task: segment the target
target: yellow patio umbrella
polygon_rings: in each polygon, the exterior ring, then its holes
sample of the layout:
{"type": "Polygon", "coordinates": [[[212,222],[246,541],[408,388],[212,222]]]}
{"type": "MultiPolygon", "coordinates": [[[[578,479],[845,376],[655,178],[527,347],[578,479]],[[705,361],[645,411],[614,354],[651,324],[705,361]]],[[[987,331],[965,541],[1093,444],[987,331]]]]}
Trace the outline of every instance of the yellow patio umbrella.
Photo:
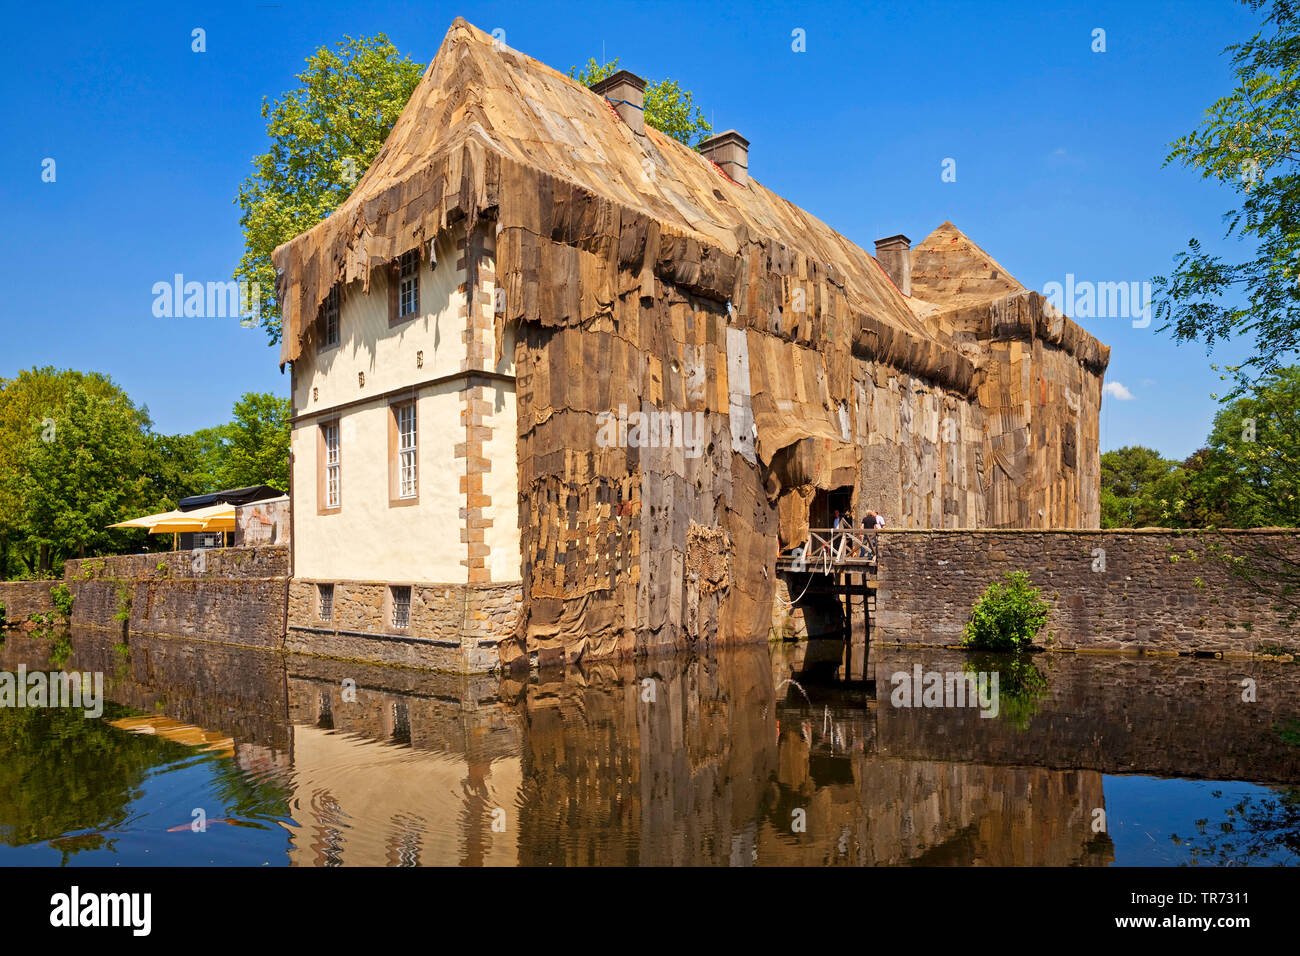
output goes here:
{"type": "Polygon", "coordinates": [[[109,528],[152,528],[161,521],[182,517],[184,513],[177,510],[145,516],[110,525],[109,528]]]}
{"type": "Polygon", "coordinates": [[[145,516],[110,525],[111,528],[145,528],[151,534],[173,533],[173,550],[178,547],[180,533],[204,531],[233,531],[235,527],[235,506],[226,504],[219,504],[186,512],[177,510],[145,516]]]}
{"type": "Polygon", "coordinates": [[[204,531],[233,531],[235,527],[235,505],[217,504],[204,508],[161,516],[149,526],[150,533],[178,533],[204,531]]]}

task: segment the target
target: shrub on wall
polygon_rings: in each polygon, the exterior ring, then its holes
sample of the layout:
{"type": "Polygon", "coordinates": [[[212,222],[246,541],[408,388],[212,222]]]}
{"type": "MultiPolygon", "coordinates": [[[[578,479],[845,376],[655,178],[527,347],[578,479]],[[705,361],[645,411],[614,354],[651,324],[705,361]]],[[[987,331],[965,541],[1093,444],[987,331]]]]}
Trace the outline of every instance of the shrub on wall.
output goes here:
{"type": "Polygon", "coordinates": [[[50,598],[57,613],[66,620],[71,620],[73,602],[73,596],[69,588],[64,584],[60,583],[50,589],[50,598]]]}
{"type": "Polygon", "coordinates": [[[1050,606],[1040,598],[1040,590],[1033,587],[1028,572],[1018,571],[1005,574],[1002,581],[993,583],[975,604],[965,628],[963,645],[971,649],[993,651],[1016,651],[1028,647],[1046,622],[1050,606]]]}
{"type": "Polygon", "coordinates": [[[116,587],[117,610],[113,617],[114,621],[125,624],[130,620],[132,604],[132,592],[130,587],[127,583],[123,582],[116,587]]]}

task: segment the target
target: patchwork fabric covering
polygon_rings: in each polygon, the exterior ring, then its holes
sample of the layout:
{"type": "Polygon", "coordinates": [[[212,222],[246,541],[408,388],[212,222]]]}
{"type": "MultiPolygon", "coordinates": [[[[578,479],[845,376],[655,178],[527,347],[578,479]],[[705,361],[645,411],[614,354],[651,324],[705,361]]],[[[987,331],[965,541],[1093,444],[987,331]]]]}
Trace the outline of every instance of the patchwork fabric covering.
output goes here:
{"type": "MultiPolygon", "coordinates": [[[[378,156],[347,201],[323,222],[275,251],[285,325],[280,361],[292,363],[311,342],[324,298],[341,282],[368,287],[374,272],[447,231],[495,236],[496,348],[513,325],[518,432],[517,466],[524,608],[516,641],[502,650],[505,663],[534,652],[573,660],[765,637],[772,623],[778,548],[802,541],[818,491],[851,492],[855,512],[880,509],[893,527],[1092,526],[1099,522],[1097,422],[1108,349],[1023,287],[947,222],[913,251],[914,297],[903,296],[873,257],[823,223],[753,180],[741,186],[697,152],[648,127],[636,135],[601,96],[457,19],[378,156]],[[622,409],[654,423],[635,441],[601,441],[602,423],[622,409]]],[[[489,293],[467,280],[470,300],[489,293]]]]}

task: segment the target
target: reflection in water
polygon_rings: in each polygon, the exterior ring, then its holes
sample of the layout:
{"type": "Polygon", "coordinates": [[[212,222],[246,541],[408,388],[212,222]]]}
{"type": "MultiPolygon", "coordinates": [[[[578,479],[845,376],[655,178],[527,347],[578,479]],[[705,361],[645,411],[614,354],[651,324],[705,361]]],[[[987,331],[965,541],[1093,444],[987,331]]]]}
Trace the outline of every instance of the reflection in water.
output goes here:
{"type": "Polygon", "coordinates": [[[1069,655],[1014,659],[941,650],[876,648],[865,671],[859,647],[844,681],[842,645],[777,644],[701,657],[601,664],[537,672],[525,681],[432,674],[134,635],[127,647],[100,631],[58,638],[11,634],[0,647],[0,670],[55,666],[103,672],[109,703],[101,720],[85,720],[79,711],[0,709],[0,863],[386,865],[1104,865],[1114,863],[1297,863],[1300,854],[1300,668],[1287,664],[1069,655]],[[998,671],[1005,696],[995,720],[972,708],[892,706],[889,677],[919,667],[928,672],[998,671]],[[1241,680],[1256,681],[1256,703],[1242,701],[1241,680]]]}

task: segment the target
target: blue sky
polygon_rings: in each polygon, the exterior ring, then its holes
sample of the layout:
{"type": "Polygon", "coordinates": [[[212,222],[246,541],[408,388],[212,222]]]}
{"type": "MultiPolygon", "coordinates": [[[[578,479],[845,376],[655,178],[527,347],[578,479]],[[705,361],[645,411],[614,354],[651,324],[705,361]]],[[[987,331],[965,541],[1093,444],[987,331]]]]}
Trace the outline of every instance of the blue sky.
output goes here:
{"type": "MultiPolygon", "coordinates": [[[[182,432],[223,422],[243,391],[288,391],[264,332],[228,319],[154,318],[152,285],[180,273],[200,281],[228,279],[242,251],[234,193],[267,141],[259,104],[291,87],[309,52],[345,36],[386,32],[402,52],[427,64],[455,15],[506,34],[507,44],[562,70],[603,53],[650,80],[670,76],[692,90],[718,130],[736,127],[750,140],[750,174],[870,250],[874,239],[903,231],[917,241],[949,218],[1031,289],[1053,281],[1140,282],[1163,272],[1192,235],[1233,255],[1220,220],[1235,196],[1180,167],[1161,167],[1170,141],[1196,127],[1209,104],[1232,88],[1224,47],[1253,33],[1256,17],[1234,2],[999,3],[689,4],[304,3],[273,3],[16,6],[9,11],[2,89],[0,274],[6,293],[0,306],[0,376],[45,364],[106,372],[149,409],[160,432],[182,432]],[[191,30],[206,30],[206,53],[191,52],[191,30]],[[57,181],[41,182],[42,160],[56,160],[57,181]],[[1091,51],[1096,28],[1105,29],[1106,52],[1091,51]],[[806,52],[791,50],[794,29],[805,31],[806,52]],[[956,160],[956,181],[942,181],[942,163],[956,160]]],[[[1102,449],[1141,442],[1181,458],[1197,448],[1209,429],[1218,379],[1202,349],[1114,317],[1080,322],[1113,349],[1107,381],[1124,384],[1132,399],[1106,398],[1102,416],[1102,449]]]]}

